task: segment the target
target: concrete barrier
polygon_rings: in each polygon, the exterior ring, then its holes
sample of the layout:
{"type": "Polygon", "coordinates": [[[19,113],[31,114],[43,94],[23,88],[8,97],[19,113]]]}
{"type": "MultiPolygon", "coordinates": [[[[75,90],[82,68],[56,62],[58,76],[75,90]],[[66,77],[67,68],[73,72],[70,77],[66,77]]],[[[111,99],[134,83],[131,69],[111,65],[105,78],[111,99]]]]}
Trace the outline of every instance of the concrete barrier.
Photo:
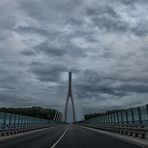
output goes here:
{"type": "Polygon", "coordinates": [[[51,127],[56,126],[56,124],[54,125],[55,124],[51,125],[44,125],[36,126],[28,127],[20,128],[16,128],[2,129],[0,131],[0,137],[11,135],[22,133],[35,130],[40,129],[51,127]]]}

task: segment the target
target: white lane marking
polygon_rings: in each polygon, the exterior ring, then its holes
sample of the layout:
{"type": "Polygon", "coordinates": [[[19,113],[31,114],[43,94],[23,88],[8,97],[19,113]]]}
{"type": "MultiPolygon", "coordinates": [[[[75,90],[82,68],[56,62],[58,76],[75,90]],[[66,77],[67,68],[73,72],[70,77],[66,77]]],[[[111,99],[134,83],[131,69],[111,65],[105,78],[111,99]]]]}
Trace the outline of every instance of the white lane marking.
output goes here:
{"type": "Polygon", "coordinates": [[[69,127],[69,125],[61,136],[50,148],[54,148],[62,139],[65,135],[68,130],[69,127]]]}

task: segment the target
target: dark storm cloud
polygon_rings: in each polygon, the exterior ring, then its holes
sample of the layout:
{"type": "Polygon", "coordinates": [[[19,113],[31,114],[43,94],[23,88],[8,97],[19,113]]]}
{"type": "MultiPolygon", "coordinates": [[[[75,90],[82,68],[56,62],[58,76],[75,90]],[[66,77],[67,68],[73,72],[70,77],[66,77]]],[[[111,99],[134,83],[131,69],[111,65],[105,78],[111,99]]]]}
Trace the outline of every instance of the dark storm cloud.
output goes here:
{"type": "Polygon", "coordinates": [[[148,3],[147,0],[139,0],[141,1],[137,0],[121,0],[119,1],[126,5],[132,5],[136,3],[148,3]]]}
{"type": "Polygon", "coordinates": [[[26,95],[22,96],[15,94],[11,93],[7,94],[2,94],[1,92],[0,96],[1,106],[6,107],[13,107],[11,106],[19,107],[30,106],[41,105],[39,104],[43,101],[42,100],[38,100],[38,102],[35,101],[34,98],[26,95]]]}
{"type": "MultiPolygon", "coordinates": [[[[147,34],[148,32],[147,25],[147,21],[140,19],[142,20],[135,25],[136,26],[131,26],[128,22],[124,20],[122,16],[120,15],[118,11],[117,12],[113,6],[104,5],[94,8],[86,8],[86,13],[89,18],[90,16],[90,18],[94,24],[95,25],[101,30],[103,29],[104,31],[108,32],[110,31],[115,33],[115,32],[119,33],[123,33],[127,32],[128,33],[132,33],[137,36],[143,36],[147,34]]],[[[138,1],[132,1],[128,0],[126,1],[124,0],[122,1],[129,5],[134,3],[138,1]]],[[[134,9],[136,9],[135,7],[134,9]]]]}
{"type": "MultiPolygon", "coordinates": [[[[69,14],[70,16],[72,12],[75,11],[76,7],[77,7],[83,2],[76,0],[66,0],[63,2],[64,1],[54,0],[55,1],[49,0],[44,0],[44,3],[39,0],[38,0],[35,2],[32,0],[28,0],[24,1],[24,0],[19,2],[20,7],[30,16],[31,16],[36,19],[40,21],[40,24],[42,24],[46,22],[46,23],[50,23],[50,21],[56,22],[60,22],[62,24],[60,24],[61,26],[68,17],[69,19],[69,14]],[[59,10],[55,12],[55,9],[59,10]],[[50,8],[50,12],[49,10],[50,8]],[[65,19],[63,19],[64,17],[65,19]],[[40,13],[41,12],[43,13],[40,13]]],[[[45,25],[47,24],[43,24],[45,25]]]]}
{"type": "MultiPolygon", "coordinates": [[[[109,6],[104,5],[106,6],[101,6],[94,9],[93,8],[89,9],[91,8],[86,9],[86,12],[89,17],[90,17],[94,24],[95,25],[101,30],[103,30],[107,32],[117,32],[124,33],[128,31],[130,31],[129,24],[123,20],[119,14],[118,15],[116,11],[115,11],[113,7],[109,6]]],[[[133,31],[134,33],[134,28],[133,31]]]]}
{"type": "MultiPolygon", "coordinates": [[[[79,94],[85,94],[81,96],[85,97],[86,94],[83,93],[90,92],[86,95],[92,95],[96,97],[98,97],[97,94],[106,94],[121,97],[126,96],[131,93],[147,93],[148,91],[148,84],[146,83],[140,82],[142,83],[137,82],[135,78],[135,80],[129,79],[125,81],[125,80],[120,79],[113,76],[109,78],[109,77],[102,76],[100,77],[98,73],[94,71],[87,70],[83,73],[83,77],[85,77],[85,79],[82,79],[76,83],[76,88],[78,88],[78,91],[82,92],[79,94]]],[[[99,99],[103,99],[105,98],[101,98],[99,99]]]]}
{"type": "Polygon", "coordinates": [[[124,21],[122,19],[120,15],[115,11],[113,7],[105,5],[106,6],[101,6],[94,9],[95,8],[90,8],[86,9],[86,11],[87,15],[91,17],[91,19],[94,23],[94,24],[98,26],[98,28],[102,30],[103,29],[105,29],[105,31],[110,31],[114,32],[118,31],[123,32],[127,31],[128,27],[128,24],[124,21]]]}
{"type": "Polygon", "coordinates": [[[62,32],[61,31],[51,30],[50,30],[46,28],[42,28],[38,26],[32,26],[34,25],[30,26],[26,26],[20,25],[16,27],[12,30],[15,31],[16,31],[21,34],[28,34],[32,35],[33,34],[42,36],[50,40],[51,41],[55,39],[59,36],[61,36],[62,32]]]}
{"type": "MultiPolygon", "coordinates": [[[[0,94],[0,99],[2,103],[2,104],[6,104],[5,103],[10,105],[11,104],[13,103],[13,105],[18,105],[22,104],[22,99],[21,101],[20,96],[15,95],[17,94],[13,94],[9,93],[11,94],[0,94]]],[[[27,104],[27,100],[28,102],[29,100],[30,99],[26,100],[28,98],[24,98],[24,99],[27,104]]],[[[29,105],[29,104],[28,103],[28,105],[29,105]]]]}
{"type": "Polygon", "coordinates": [[[52,82],[56,82],[60,81],[60,76],[62,72],[66,72],[67,70],[66,66],[64,66],[60,64],[55,64],[51,65],[47,63],[42,63],[34,62],[36,63],[32,63],[30,71],[34,73],[40,81],[44,81],[48,82],[48,81],[52,82]]]}
{"type": "MultiPolygon", "coordinates": [[[[138,23],[137,26],[132,28],[131,31],[137,36],[142,36],[147,35],[148,31],[148,27],[147,26],[148,22],[144,22],[142,23],[138,23]]],[[[141,21],[143,21],[142,19],[141,21]]]]}
{"type": "MultiPolygon", "coordinates": [[[[77,85],[78,88],[83,90],[84,92],[99,93],[112,95],[121,97],[124,96],[128,95],[130,93],[147,93],[148,91],[148,85],[140,84],[125,84],[121,81],[120,80],[120,85],[115,87],[115,86],[113,85],[117,83],[115,82],[110,83],[114,86],[110,86],[110,84],[109,83],[99,84],[99,82],[97,83],[90,83],[88,84],[86,83],[82,85],[77,85]]],[[[106,81],[104,78],[103,81],[106,81]]]]}
{"type": "Polygon", "coordinates": [[[62,56],[66,54],[66,53],[65,49],[62,49],[58,47],[48,44],[48,41],[42,43],[36,47],[33,47],[39,50],[40,51],[44,52],[45,54],[57,56],[62,56]]]}
{"type": "Polygon", "coordinates": [[[27,56],[33,55],[37,53],[32,49],[28,50],[23,50],[21,53],[27,56]]]}
{"type": "Polygon", "coordinates": [[[137,1],[138,0],[120,0],[123,4],[127,5],[131,5],[137,1]]]}
{"type": "Polygon", "coordinates": [[[142,93],[147,93],[148,91],[148,85],[146,84],[132,84],[128,83],[130,84],[126,83],[128,84],[122,84],[124,85],[120,84],[122,85],[118,87],[115,89],[122,91],[129,92],[142,93]]]}
{"type": "Polygon", "coordinates": [[[86,13],[91,16],[97,15],[95,16],[99,15],[106,14],[110,16],[111,17],[116,18],[120,17],[118,15],[113,8],[113,7],[106,5],[105,6],[101,6],[96,8],[88,8],[86,9],[86,13]]]}
{"type": "Polygon", "coordinates": [[[66,95],[67,87],[67,71],[73,71],[73,85],[74,95],[79,94],[85,112],[97,111],[105,109],[109,109],[126,107],[139,104],[138,105],[147,103],[148,91],[148,69],[147,62],[148,33],[147,24],[148,21],[146,0],[106,0],[102,1],[92,0],[66,0],[62,1],[56,0],[44,0],[44,2],[40,0],[13,0],[0,1],[0,62],[0,100],[1,106],[9,106],[21,105],[25,102],[24,106],[37,104],[50,106],[54,106],[59,102],[63,102],[66,95]]]}
{"type": "Polygon", "coordinates": [[[38,45],[32,48],[37,51],[36,52],[44,53],[45,55],[50,56],[57,56],[61,57],[60,56],[68,55],[72,56],[71,55],[79,57],[79,56],[81,57],[85,56],[85,52],[81,49],[79,47],[75,46],[71,43],[68,41],[64,41],[63,40],[64,44],[61,44],[60,48],[58,44],[58,47],[57,45],[53,45],[47,42],[49,41],[47,40],[38,45]]]}
{"type": "Polygon", "coordinates": [[[33,27],[34,26],[31,27],[19,26],[13,30],[15,30],[15,31],[23,33],[28,33],[32,34],[33,33],[40,34],[44,36],[47,36],[48,35],[48,31],[41,28],[33,27]]]}

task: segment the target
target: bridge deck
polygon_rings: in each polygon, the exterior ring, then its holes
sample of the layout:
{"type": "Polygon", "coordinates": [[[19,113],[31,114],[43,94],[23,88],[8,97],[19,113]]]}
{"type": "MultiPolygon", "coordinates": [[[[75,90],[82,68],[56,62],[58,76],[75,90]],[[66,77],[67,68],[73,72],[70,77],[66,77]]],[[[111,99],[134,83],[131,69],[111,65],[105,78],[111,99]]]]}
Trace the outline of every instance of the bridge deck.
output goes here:
{"type": "Polygon", "coordinates": [[[62,125],[64,126],[53,127],[55,128],[50,128],[47,130],[42,131],[34,133],[26,134],[18,137],[8,138],[10,139],[6,138],[5,140],[0,140],[0,147],[3,148],[29,148],[50,148],[48,147],[55,148],[92,148],[90,147],[95,148],[141,148],[135,145],[106,135],[96,132],[85,129],[80,127],[76,125],[62,125]],[[69,126],[68,128],[66,127],[69,126]]]}

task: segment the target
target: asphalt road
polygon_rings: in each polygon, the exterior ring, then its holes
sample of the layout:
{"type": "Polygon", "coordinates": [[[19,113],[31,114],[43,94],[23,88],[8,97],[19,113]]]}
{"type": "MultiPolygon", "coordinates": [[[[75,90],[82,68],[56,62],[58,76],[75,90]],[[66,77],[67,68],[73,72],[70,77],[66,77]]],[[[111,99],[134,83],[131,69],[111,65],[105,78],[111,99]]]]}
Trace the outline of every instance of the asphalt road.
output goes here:
{"type": "Polygon", "coordinates": [[[61,126],[49,129],[48,130],[35,133],[29,134],[29,136],[21,136],[18,138],[14,138],[0,142],[0,148],[49,148],[54,145],[55,146],[51,148],[141,148],[137,146],[111,137],[103,134],[85,129],[80,127],[76,125],[68,125],[70,126],[65,125],[63,126],[61,126]]]}
{"type": "Polygon", "coordinates": [[[8,139],[1,141],[0,139],[0,148],[50,148],[60,137],[63,133],[67,127],[66,125],[64,126],[62,126],[50,128],[46,130],[42,131],[29,134],[17,137],[12,138],[7,140],[8,139]]]}
{"type": "Polygon", "coordinates": [[[120,140],[113,138],[109,136],[104,135],[100,133],[88,130],[75,125],[71,125],[63,138],[56,146],[56,148],[141,148],[137,146],[120,140]]]}

